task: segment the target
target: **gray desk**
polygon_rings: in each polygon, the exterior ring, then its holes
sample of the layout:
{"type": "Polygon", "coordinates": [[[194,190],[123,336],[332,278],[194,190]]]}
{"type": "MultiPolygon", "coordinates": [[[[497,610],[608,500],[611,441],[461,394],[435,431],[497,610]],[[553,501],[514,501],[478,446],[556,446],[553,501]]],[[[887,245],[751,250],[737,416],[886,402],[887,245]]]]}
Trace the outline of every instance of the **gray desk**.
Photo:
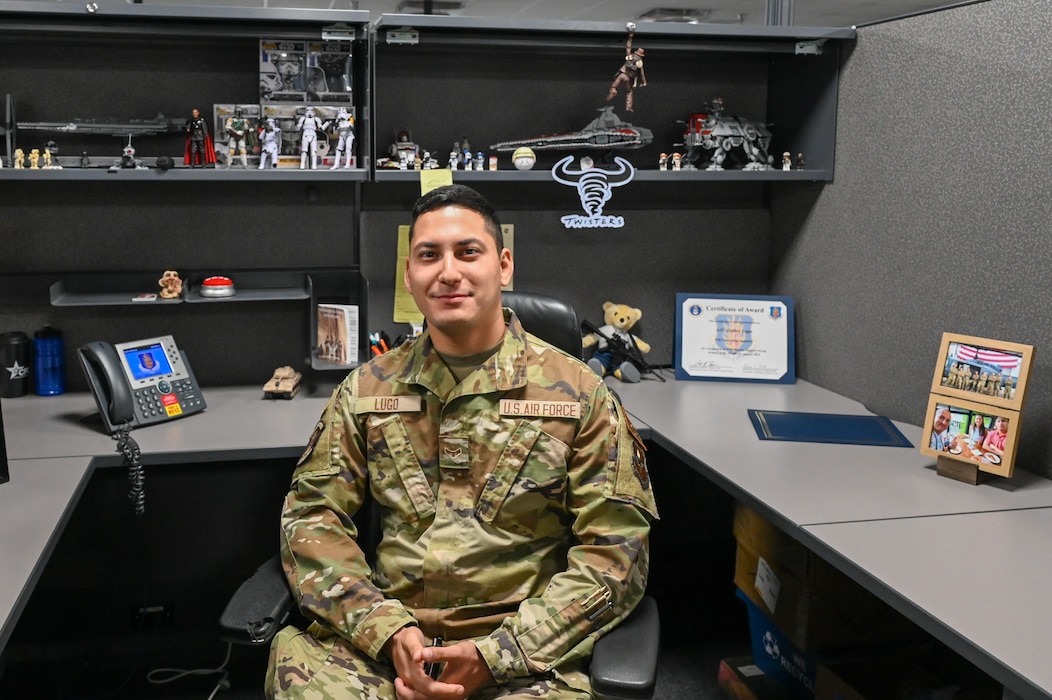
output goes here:
{"type": "MultiPolygon", "coordinates": [[[[648,381],[616,387],[627,410],[650,426],[653,440],[740,499],[755,505],[790,533],[802,525],[1052,506],[1052,481],[1019,470],[1013,480],[999,480],[977,487],[936,476],[933,459],[912,448],[855,446],[758,440],[746,409],[856,414],[869,414],[862,404],[801,380],[794,385],[771,385],[716,382],[670,381],[666,383],[648,381]]],[[[915,446],[921,439],[921,428],[898,422],[897,426],[915,446]]]]}
{"type": "MultiPolygon", "coordinates": [[[[759,441],[746,412],[747,408],[856,414],[868,413],[861,404],[803,381],[791,386],[680,381],[646,382],[617,386],[627,410],[651,426],[652,439],[741,500],[771,517],[783,530],[811,548],[1006,686],[1006,690],[1027,698],[1052,698],[1052,668],[1049,664],[1047,631],[1052,628],[1052,611],[1046,578],[1052,573],[1047,533],[1052,531],[1052,481],[1018,470],[1015,478],[972,486],[935,475],[934,461],[916,449],[759,441]]],[[[896,424],[916,446],[922,436],[918,426],[896,424]]]]}
{"type": "Polygon", "coordinates": [[[1045,698],[1052,692],[1052,652],[1048,639],[1052,623],[1052,596],[1048,595],[1050,567],[1049,539],[1052,528],[1052,509],[1045,508],[918,518],[808,526],[804,528],[832,555],[839,559],[847,573],[917,621],[1022,697],[1045,698]]]}
{"type": "MultiPolygon", "coordinates": [[[[628,411],[650,428],[650,438],[741,500],[761,510],[791,535],[808,545],[1023,697],[1052,697],[1052,676],[1039,658],[1048,646],[1040,632],[1052,627],[1049,605],[1035,604],[1045,593],[1044,577],[1050,570],[1041,533],[1052,523],[1052,482],[1018,470],[1016,478],[974,487],[936,476],[932,460],[915,449],[759,441],[745,412],[748,408],[864,414],[863,405],[803,381],[791,386],[672,381],[615,385],[628,411]],[[983,541],[982,549],[947,548],[947,542],[983,541]],[[946,539],[955,523],[962,523],[958,539],[946,539]],[[952,597],[939,598],[942,588],[957,587],[952,597]],[[977,551],[996,553],[991,560],[977,551]]],[[[0,645],[1,649],[91,469],[117,463],[113,442],[87,419],[96,409],[87,394],[49,398],[29,397],[4,402],[4,420],[12,465],[12,482],[0,486],[0,511],[4,522],[19,522],[24,528],[0,527],[0,551],[17,553],[0,580],[0,645]],[[33,538],[24,538],[25,529],[34,529],[33,538]]],[[[145,456],[180,462],[298,455],[328,397],[298,397],[290,402],[263,402],[259,389],[207,389],[207,413],[134,432],[145,456]]],[[[921,439],[920,427],[897,424],[915,444],[921,439]]]]}
{"type": "MultiPolygon", "coordinates": [[[[113,439],[101,432],[93,399],[87,393],[49,397],[28,396],[3,401],[5,435],[11,464],[11,481],[0,486],[0,550],[3,554],[0,570],[0,651],[6,644],[22,610],[93,469],[120,464],[113,439]]],[[[301,452],[329,396],[308,397],[301,394],[291,401],[265,401],[259,388],[211,388],[204,391],[208,407],[204,413],[132,431],[143,452],[145,464],[160,462],[188,463],[208,460],[297,457],[301,452]]]]}

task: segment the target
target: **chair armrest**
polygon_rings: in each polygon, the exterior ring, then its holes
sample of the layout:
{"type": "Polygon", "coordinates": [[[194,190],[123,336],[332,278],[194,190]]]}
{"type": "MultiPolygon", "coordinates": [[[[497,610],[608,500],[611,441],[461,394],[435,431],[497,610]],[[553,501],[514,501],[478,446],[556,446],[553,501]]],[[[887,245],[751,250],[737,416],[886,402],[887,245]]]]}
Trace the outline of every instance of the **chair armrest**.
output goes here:
{"type": "Polygon", "coordinates": [[[228,603],[220,618],[220,635],[223,640],[238,644],[259,646],[268,644],[288,617],[293,607],[292,596],[280,560],[280,555],[275,555],[256,570],[252,576],[241,584],[228,603]]]}
{"type": "Polygon", "coordinates": [[[652,597],[645,596],[631,614],[618,626],[598,640],[594,646],[590,669],[590,673],[593,691],[600,697],[646,699],[651,698],[655,690],[660,639],[660,627],[657,603],[652,597]]]}

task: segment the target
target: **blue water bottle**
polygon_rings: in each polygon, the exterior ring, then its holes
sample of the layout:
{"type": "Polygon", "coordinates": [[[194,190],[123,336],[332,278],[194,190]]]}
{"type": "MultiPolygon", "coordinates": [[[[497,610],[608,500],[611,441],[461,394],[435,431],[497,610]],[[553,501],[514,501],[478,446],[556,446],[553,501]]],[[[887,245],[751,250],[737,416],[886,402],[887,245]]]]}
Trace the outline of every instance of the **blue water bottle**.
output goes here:
{"type": "Polygon", "coordinates": [[[47,396],[65,393],[65,377],[64,344],[61,332],[49,325],[45,325],[42,329],[36,332],[33,341],[35,393],[41,396],[47,396]]]}

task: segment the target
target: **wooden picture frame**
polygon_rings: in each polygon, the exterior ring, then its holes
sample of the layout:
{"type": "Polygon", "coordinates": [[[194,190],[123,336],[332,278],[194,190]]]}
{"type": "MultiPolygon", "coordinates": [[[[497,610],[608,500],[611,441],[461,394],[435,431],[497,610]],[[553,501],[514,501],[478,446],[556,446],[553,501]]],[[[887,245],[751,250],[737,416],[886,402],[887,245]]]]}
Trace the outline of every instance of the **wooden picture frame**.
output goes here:
{"type": "MultiPolygon", "coordinates": [[[[920,447],[922,453],[938,458],[948,458],[975,466],[978,470],[1008,478],[1013,475],[1015,455],[1018,442],[1021,412],[1006,410],[987,404],[935,394],[930,394],[920,447]],[[983,442],[969,441],[970,431],[977,416],[981,417],[987,433],[994,432],[1007,420],[1007,427],[999,455],[997,448],[984,447],[987,437],[982,437],[983,442]],[[943,431],[938,431],[937,418],[944,410],[948,413],[947,426],[943,431]],[[946,434],[941,442],[936,440],[932,432],[942,432],[946,434]],[[936,449],[936,444],[948,443],[948,449],[936,449]]],[[[995,437],[990,442],[998,442],[995,437]]]]}
{"type": "Polygon", "coordinates": [[[973,401],[1015,411],[1022,409],[1035,347],[1023,344],[944,332],[942,339],[931,388],[932,393],[967,401],[973,401]],[[965,379],[960,373],[962,368],[970,375],[965,379]]]}

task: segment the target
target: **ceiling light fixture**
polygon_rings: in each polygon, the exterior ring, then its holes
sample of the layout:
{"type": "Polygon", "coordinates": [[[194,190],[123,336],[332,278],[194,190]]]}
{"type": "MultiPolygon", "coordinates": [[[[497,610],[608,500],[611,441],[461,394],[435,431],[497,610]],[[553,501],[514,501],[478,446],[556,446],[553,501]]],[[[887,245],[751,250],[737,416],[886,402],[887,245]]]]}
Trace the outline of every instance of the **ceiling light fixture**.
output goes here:
{"type": "Polygon", "coordinates": [[[688,8],[665,8],[659,7],[650,10],[639,15],[638,19],[642,21],[659,22],[676,22],[694,24],[704,21],[712,14],[712,10],[707,8],[696,9],[688,8]]]}
{"type": "Polygon", "coordinates": [[[457,0],[404,0],[396,7],[396,12],[406,14],[425,14],[426,10],[430,9],[430,14],[441,15],[458,15],[462,13],[465,7],[465,3],[457,0]]]}

